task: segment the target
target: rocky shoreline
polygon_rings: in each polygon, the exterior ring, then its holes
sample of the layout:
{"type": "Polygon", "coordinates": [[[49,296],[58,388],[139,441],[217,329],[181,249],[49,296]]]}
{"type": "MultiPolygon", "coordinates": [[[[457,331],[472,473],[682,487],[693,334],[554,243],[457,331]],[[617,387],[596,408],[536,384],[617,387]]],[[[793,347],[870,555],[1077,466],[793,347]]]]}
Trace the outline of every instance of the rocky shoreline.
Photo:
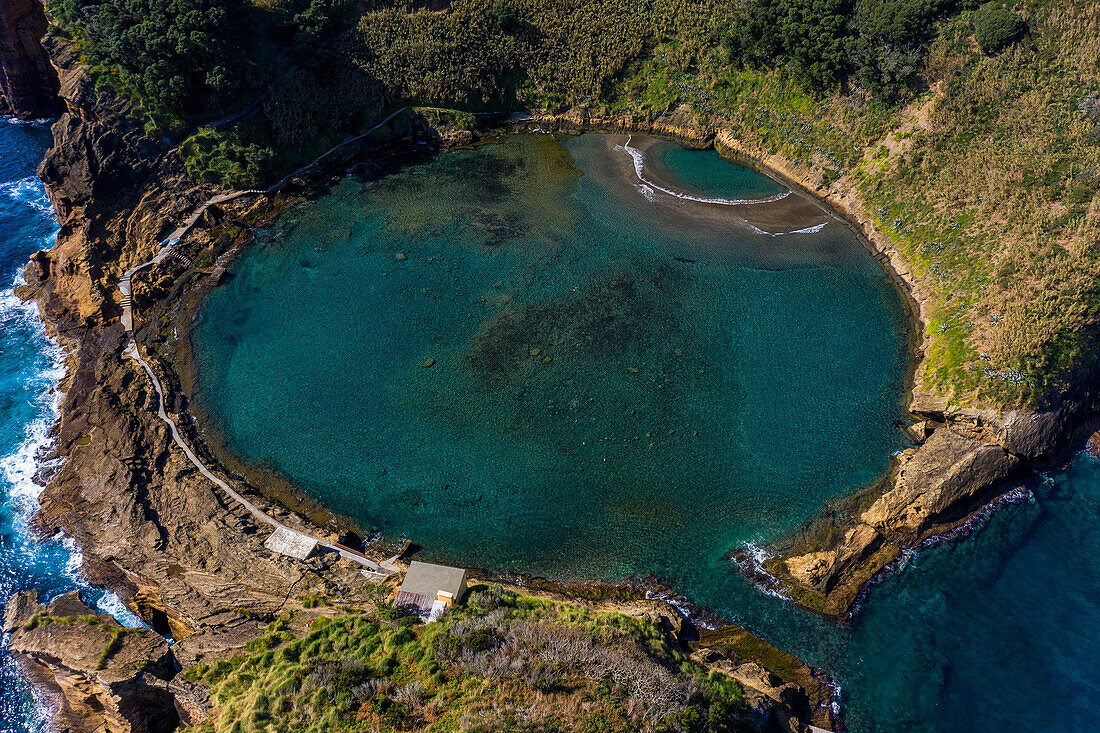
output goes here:
{"type": "MultiPolygon", "coordinates": [[[[179,670],[231,656],[263,633],[265,619],[292,607],[311,617],[300,598],[316,593],[340,599],[346,608],[367,602],[366,586],[350,563],[323,556],[301,563],[271,556],[263,547],[264,534],[245,513],[217,493],[175,449],[155,413],[155,396],[146,379],[119,354],[125,339],[114,283],[125,269],[148,258],[165,228],[184,217],[211,192],[189,181],[176,154],[152,144],[132,125],[123,101],[100,95],[65,45],[50,43],[67,111],[54,126],[55,144],[39,169],[62,227],[54,248],[31,259],[22,296],[37,299],[48,330],[70,350],[69,368],[54,453],[68,459],[47,484],[35,522],[43,532],[65,531],[83,547],[88,580],[116,591],[153,631],[123,633],[68,595],[42,607],[31,595],[11,600],[5,624],[11,648],[36,686],[54,702],[56,728],[70,730],[146,730],[154,718],[183,724],[200,720],[207,708],[200,689],[182,681],[179,670]]],[[[735,561],[809,609],[837,617],[845,615],[866,585],[908,549],[963,527],[969,519],[1009,493],[1023,468],[1053,457],[1083,417],[1095,408],[1096,395],[1084,390],[1050,412],[1002,414],[956,407],[914,388],[909,397],[915,447],[901,454],[889,475],[763,561],[735,553],[735,561]]],[[[563,115],[537,113],[507,122],[566,128],[645,132],[705,146],[756,165],[815,198],[851,223],[906,291],[922,334],[931,298],[887,236],[876,229],[849,180],[824,183],[818,174],[759,150],[746,148],[715,124],[700,124],[688,109],[660,117],[606,117],[575,110],[563,115]]],[[[773,676],[766,659],[782,653],[732,625],[696,638],[666,603],[644,601],[644,589],[557,586],[553,582],[522,578],[523,589],[640,614],[657,614],[679,642],[693,647],[699,661],[737,677],[778,718],[799,708],[802,719],[835,728],[828,682],[802,664],[798,682],[773,676]]],[[[282,204],[263,201],[250,206],[209,210],[186,246],[199,265],[168,264],[142,280],[133,296],[145,318],[137,337],[172,394],[168,410],[181,423],[192,445],[204,451],[203,431],[191,415],[162,332],[187,314],[196,290],[216,279],[222,256],[247,242],[247,224],[275,215],[282,204]]],[[[235,488],[287,524],[340,534],[331,514],[276,500],[230,470],[225,476],[235,488]]],[[[420,122],[417,131],[451,145],[472,143],[473,133],[420,122]]],[[[395,134],[414,133],[412,121],[395,134]]]]}
{"type": "MultiPolygon", "coordinates": [[[[313,608],[307,599],[323,595],[343,610],[365,607],[373,592],[352,563],[330,554],[299,561],[273,555],[262,546],[267,535],[244,510],[220,494],[173,445],[166,426],[156,418],[157,397],[145,376],[122,357],[121,302],[114,286],[123,271],[149,258],[162,236],[212,193],[189,180],[177,155],[147,140],[129,119],[126,102],[95,90],[91,77],[65,45],[48,41],[67,110],[54,125],[54,144],[39,169],[61,226],[55,247],[32,257],[20,295],[37,301],[48,330],[70,353],[54,453],[66,460],[44,489],[34,523],[45,535],[61,531],[74,538],[84,552],[83,573],[92,583],[113,589],[149,627],[148,631],[126,631],[70,594],[44,606],[28,593],[11,599],[4,625],[10,648],[53,710],[56,730],[169,730],[201,720],[210,710],[201,690],[181,679],[180,671],[232,657],[261,635],[275,614],[296,609],[300,625],[330,610],[313,608]]],[[[524,590],[656,618],[678,644],[697,650],[698,663],[728,672],[745,685],[760,720],[788,728],[791,718],[839,730],[831,685],[817,672],[732,625],[712,643],[698,639],[669,604],[623,588],[567,587],[523,578],[524,590]],[[798,671],[794,681],[770,671],[771,658],[782,659],[774,668],[798,671]]],[[[207,452],[163,344],[172,312],[195,286],[217,276],[219,258],[247,238],[247,223],[277,212],[281,204],[264,201],[248,207],[210,207],[185,245],[194,267],[172,260],[135,283],[133,301],[142,318],[135,337],[169,391],[167,408],[198,452],[207,452]]],[[[285,524],[340,539],[338,526],[321,526],[273,501],[234,473],[221,471],[231,486],[285,524]]],[[[470,140],[468,131],[450,131],[419,122],[421,133],[461,144],[470,140]]],[[[401,138],[415,131],[406,120],[393,133],[401,138]]]]}

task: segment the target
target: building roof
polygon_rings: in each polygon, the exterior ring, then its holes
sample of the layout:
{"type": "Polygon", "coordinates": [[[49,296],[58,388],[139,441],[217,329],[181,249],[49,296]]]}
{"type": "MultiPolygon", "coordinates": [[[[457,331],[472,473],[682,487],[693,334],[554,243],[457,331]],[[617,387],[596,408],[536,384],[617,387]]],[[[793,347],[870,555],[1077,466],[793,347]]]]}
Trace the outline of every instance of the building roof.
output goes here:
{"type": "Polygon", "coordinates": [[[279,526],[265,542],[265,547],[272,551],[301,560],[307,559],[315,549],[318,543],[317,539],[285,527],[279,526]]]}
{"type": "Polygon", "coordinates": [[[462,569],[417,561],[413,561],[410,565],[398,594],[394,605],[409,608],[414,607],[423,613],[430,612],[440,593],[448,593],[456,602],[460,600],[466,588],[466,571],[462,569]]]}

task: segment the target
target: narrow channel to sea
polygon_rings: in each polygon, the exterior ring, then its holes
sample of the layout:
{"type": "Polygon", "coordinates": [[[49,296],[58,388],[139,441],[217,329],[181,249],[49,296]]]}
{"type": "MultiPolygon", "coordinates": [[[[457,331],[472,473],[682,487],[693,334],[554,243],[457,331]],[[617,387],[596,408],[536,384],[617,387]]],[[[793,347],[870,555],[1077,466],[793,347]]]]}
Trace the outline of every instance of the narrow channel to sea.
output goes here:
{"type": "MultiPolygon", "coordinates": [[[[196,362],[234,392],[207,390],[205,404],[235,452],[294,479],[328,504],[392,533],[408,533],[444,557],[570,576],[623,577],[653,571],[684,595],[835,675],[851,731],[1081,730],[1091,727],[1100,666],[1100,462],[1082,453],[1057,470],[1030,477],[1017,502],[975,522],[966,537],[916,552],[868,592],[851,626],[823,620],[750,586],[722,558],[727,542],[769,538],[795,527],[824,502],[874,477],[902,442],[894,431],[904,335],[893,331],[898,307],[869,254],[852,246],[839,222],[818,221],[774,181],[711,156],[657,142],[611,141],[592,136],[553,144],[529,138],[492,150],[443,155],[392,171],[350,178],[284,217],[234,267],[199,319],[196,362]],[[738,226],[744,249],[730,257],[721,238],[696,228],[694,209],[665,207],[655,245],[651,209],[664,189],[689,192],[685,200],[775,199],[738,226]],[[655,187],[616,179],[633,171],[628,147],[646,154],[655,187]],[[526,175],[524,155],[553,170],[550,178],[526,175]],[[291,441],[264,425],[268,418],[297,426],[291,441]],[[797,375],[768,373],[769,358],[798,367],[797,375]],[[324,339],[334,363],[312,359],[309,352],[324,339]],[[553,186],[560,201],[512,186],[553,186]],[[588,236],[616,226],[610,246],[588,236]],[[646,472],[632,465],[648,451],[655,458],[646,472]],[[313,451],[300,436],[311,430],[322,440],[313,451]],[[699,401],[721,389],[717,408],[699,401]],[[707,481],[719,469],[726,471],[720,487],[707,481]],[[303,400],[324,410],[295,410],[303,400]]],[[[63,353],[45,335],[34,308],[11,294],[28,255],[51,245],[58,227],[34,169],[50,142],[47,123],[0,126],[0,604],[18,590],[34,588],[46,599],[71,590],[127,624],[137,623],[114,595],[90,587],[79,578],[80,552],[64,539],[36,537],[29,526],[40,488],[35,482],[58,408],[63,353]]],[[[0,733],[41,730],[45,717],[10,657],[0,649],[0,733]]]]}

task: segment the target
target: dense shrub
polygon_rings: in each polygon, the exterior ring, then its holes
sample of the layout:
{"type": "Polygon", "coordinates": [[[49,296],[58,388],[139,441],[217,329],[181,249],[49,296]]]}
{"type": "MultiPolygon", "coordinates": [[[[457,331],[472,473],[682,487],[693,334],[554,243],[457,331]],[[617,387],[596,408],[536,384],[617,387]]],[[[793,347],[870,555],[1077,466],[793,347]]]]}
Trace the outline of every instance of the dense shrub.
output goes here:
{"type": "Polygon", "coordinates": [[[1026,26],[1022,18],[1011,11],[995,3],[987,3],[979,8],[974,17],[974,31],[975,39],[983,53],[990,55],[995,54],[1020,38],[1026,30],[1026,26]]]}
{"type": "Polygon", "coordinates": [[[256,186],[266,178],[274,154],[269,147],[253,143],[244,143],[232,134],[226,135],[209,128],[203,128],[183,142],[180,147],[180,153],[189,174],[197,180],[220,185],[229,188],[242,188],[256,186]]]}
{"type": "Polygon", "coordinates": [[[723,733],[751,729],[740,685],[725,676],[706,673],[672,648],[652,622],[503,592],[498,588],[474,593],[467,607],[454,609],[439,623],[394,631],[378,621],[360,617],[334,618],[325,625],[316,620],[304,638],[285,640],[274,653],[258,648],[215,669],[196,664],[184,677],[212,685],[213,715],[198,729],[204,733],[262,730],[277,733],[339,733],[366,730],[550,730],[650,731],[654,733],[723,733]]]}
{"type": "Polygon", "coordinates": [[[781,65],[810,89],[827,90],[854,75],[862,87],[876,96],[892,101],[904,95],[915,79],[925,56],[927,45],[936,30],[935,20],[947,9],[947,0],[751,0],[743,8],[726,37],[726,43],[732,53],[758,65],[781,65]]]}
{"type": "Polygon", "coordinates": [[[851,36],[847,21],[852,9],[851,0],[750,0],[735,20],[732,31],[726,38],[727,45],[733,53],[741,52],[747,61],[765,65],[786,65],[792,74],[811,87],[821,89],[835,85],[847,70],[851,48],[851,36]]]}
{"type": "Polygon", "coordinates": [[[84,0],[60,0],[50,7],[59,21],[80,28],[92,59],[110,72],[124,89],[142,102],[148,113],[175,116],[209,112],[229,102],[241,91],[244,59],[234,38],[242,15],[242,7],[237,0],[105,0],[95,3],[84,0]]]}
{"type": "Polygon", "coordinates": [[[925,56],[927,44],[934,32],[936,19],[943,10],[943,0],[858,0],[854,22],[857,38],[853,45],[853,62],[859,80],[863,87],[877,96],[892,101],[903,96],[915,80],[925,56]]]}

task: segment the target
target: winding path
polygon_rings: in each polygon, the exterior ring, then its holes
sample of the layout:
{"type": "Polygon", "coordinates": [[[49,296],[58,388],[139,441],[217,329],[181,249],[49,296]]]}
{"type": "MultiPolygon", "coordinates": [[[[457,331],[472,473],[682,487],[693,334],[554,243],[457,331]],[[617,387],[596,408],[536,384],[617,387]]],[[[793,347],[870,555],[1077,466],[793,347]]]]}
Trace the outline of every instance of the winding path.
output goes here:
{"type": "Polygon", "coordinates": [[[173,248],[195,225],[209,206],[228,202],[249,195],[262,195],[276,192],[286,182],[310,169],[322,160],[338,150],[368,136],[408,109],[404,107],[391,114],[369,130],[330,149],[317,158],[286,176],[265,190],[245,190],[214,195],[195,209],[185,222],[162,239],[157,253],[150,259],[125,271],[117,284],[121,296],[122,322],[127,334],[127,342],[121,355],[139,364],[148,377],[158,397],[157,416],[168,425],[173,441],[202,475],[217,486],[230,498],[245,508],[258,522],[308,545],[314,544],[364,566],[364,574],[377,580],[400,571],[392,565],[394,558],[379,564],[359,553],[320,537],[294,530],[266,513],[247,499],[209,469],[187,444],[174,420],[166,412],[163,386],[150,365],[142,356],[133,335],[133,276],[171,256],[189,266],[193,263],[173,248]]]}

